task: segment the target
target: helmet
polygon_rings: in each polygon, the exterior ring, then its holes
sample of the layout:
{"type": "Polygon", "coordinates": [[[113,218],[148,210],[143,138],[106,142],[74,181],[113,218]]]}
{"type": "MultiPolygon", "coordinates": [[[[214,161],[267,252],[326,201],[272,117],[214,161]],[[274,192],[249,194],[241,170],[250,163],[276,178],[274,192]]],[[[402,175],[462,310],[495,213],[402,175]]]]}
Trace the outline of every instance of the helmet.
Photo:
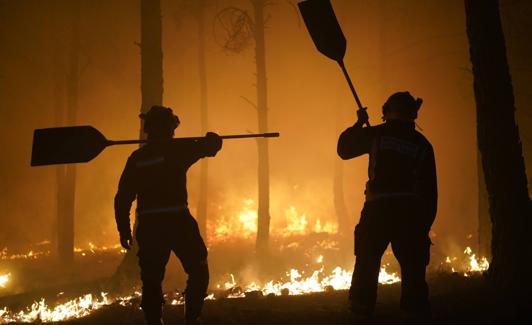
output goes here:
{"type": "Polygon", "coordinates": [[[390,96],[383,106],[382,109],[383,115],[390,111],[394,111],[398,113],[405,118],[411,119],[413,120],[417,118],[417,113],[423,101],[421,98],[415,98],[407,91],[402,92],[397,92],[390,96]]]}
{"type": "Polygon", "coordinates": [[[168,131],[174,132],[173,131],[180,123],[179,118],[173,114],[172,108],[161,106],[156,106],[151,107],[147,113],[142,113],[138,116],[144,120],[144,125],[143,129],[146,134],[154,133],[158,133],[168,131]]]}

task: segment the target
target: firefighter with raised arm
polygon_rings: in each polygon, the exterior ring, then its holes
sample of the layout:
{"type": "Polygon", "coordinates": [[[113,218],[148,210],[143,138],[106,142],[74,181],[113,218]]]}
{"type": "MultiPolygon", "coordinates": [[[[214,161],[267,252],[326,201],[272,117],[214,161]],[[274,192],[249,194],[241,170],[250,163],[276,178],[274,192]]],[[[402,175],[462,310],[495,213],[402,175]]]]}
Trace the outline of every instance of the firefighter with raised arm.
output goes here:
{"type": "Polygon", "coordinates": [[[363,127],[369,119],[366,110],[360,110],[357,114],[359,120],[340,135],[337,148],[338,154],[342,159],[349,159],[369,153],[368,179],[365,191],[365,202],[359,222],[355,229],[355,249],[356,261],[349,296],[352,313],[362,317],[368,317],[374,312],[381,258],[389,243],[401,267],[401,308],[409,318],[424,319],[430,317],[430,307],[425,273],[430,257],[430,245],[429,232],[436,215],[437,201],[437,185],[434,153],[431,144],[422,134],[415,130],[415,120],[422,102],[420,98],[415,98],[408,92],[398,92],[389,97],[382,109],[384,123],[376,126],[363,127]]]}
{"type": "Polygon", "coordinates": [[[127,162],[119,182],[118,190],[115,197],[115,214],[121,245],[126,249],[131,249],[132,239],[129,213],[132,203],[136,198],[138,224],[135,236],[139,246],[138,257],[141,272],[142,288],[142,307],[148,324],[162,324],[162,310],[163,302],[162,284],[166,265],[172,252],[179,258],[188,276],[185,298],[185,324],[199,324],[199,318],[208,286],[209,276],[207,260],[207,250],[195,220],[190,214],[187,204],[186,173],[190,166],[203,157],[214,157],[222,146],[221,136],[210,132],[201,140],[173,140],[174,131],[180,122],[169,107],[153,106],[147,113],[139,115],[144,121],[144,131],[147,135],[147,143],[132,153],[127,162]]]}

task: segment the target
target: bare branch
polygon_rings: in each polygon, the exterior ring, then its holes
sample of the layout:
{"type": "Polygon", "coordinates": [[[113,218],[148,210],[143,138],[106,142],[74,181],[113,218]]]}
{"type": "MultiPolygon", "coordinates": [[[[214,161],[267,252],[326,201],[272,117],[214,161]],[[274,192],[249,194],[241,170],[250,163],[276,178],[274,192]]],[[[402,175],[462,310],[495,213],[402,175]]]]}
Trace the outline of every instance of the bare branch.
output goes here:
{"type": "Polygon", "coordinates": [[[258,110],[258,106],[255,103],[244,96],[240,96],[240,98],[247,102],[250,105],[254,108],[256,109],[254,110],[258,110]]]}

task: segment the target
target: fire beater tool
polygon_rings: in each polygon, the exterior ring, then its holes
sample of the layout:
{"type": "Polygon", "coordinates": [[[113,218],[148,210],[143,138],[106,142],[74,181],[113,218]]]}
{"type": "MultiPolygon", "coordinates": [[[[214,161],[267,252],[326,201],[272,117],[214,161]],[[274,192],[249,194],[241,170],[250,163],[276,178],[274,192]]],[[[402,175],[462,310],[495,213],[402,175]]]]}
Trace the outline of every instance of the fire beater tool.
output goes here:
{"type": "MultiPolygon", "coordinates": [[[[298,3],[298,6],[308,31],[318,51],[338,63],[346,79],[360,111],[366,109],[362,104],[357,94],[352,81],[347,71],[343,60],[346,52],[346,40],[336,17],[330,0],[306,0],[298,3]]],[[[370,127],[369,120],[366,124],[370,127]]]]}
{"type": "MultiPolygon", "coordinates": [[[[34,133],[31,162],[31,166],[37,166],[58,164],[87,162],[93,159],[101,153],[106,147],[114,145],[135,144],[145,143],[146,140],[107,140],[104,135],[95,128],[91,126],[74,126],[72,127],[65,127],[36,129],[34,133]]],[[[223,139],[264,138],[279,137],[280,133],[273,133],[227,135],[220,136],[223,139]]],[[[175,138],[171,141],[201,140],[205,137],[183,137],[181,138],[175,138]]]]}

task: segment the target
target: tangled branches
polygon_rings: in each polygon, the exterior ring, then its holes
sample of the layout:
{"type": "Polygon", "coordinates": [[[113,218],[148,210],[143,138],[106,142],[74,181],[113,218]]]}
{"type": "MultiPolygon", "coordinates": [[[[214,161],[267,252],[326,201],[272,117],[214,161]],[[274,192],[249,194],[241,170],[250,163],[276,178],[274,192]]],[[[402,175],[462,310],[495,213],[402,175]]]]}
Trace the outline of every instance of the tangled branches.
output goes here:
{"type": "Polygon", "coordinates": [[[248,47],[252,41],[253,37],[253,21],[245,10],[234,7],[228,7],[218,13],[215,20],[214,33],[216,42],[226,51],[232,53],[240,53],[248,47]]]}

